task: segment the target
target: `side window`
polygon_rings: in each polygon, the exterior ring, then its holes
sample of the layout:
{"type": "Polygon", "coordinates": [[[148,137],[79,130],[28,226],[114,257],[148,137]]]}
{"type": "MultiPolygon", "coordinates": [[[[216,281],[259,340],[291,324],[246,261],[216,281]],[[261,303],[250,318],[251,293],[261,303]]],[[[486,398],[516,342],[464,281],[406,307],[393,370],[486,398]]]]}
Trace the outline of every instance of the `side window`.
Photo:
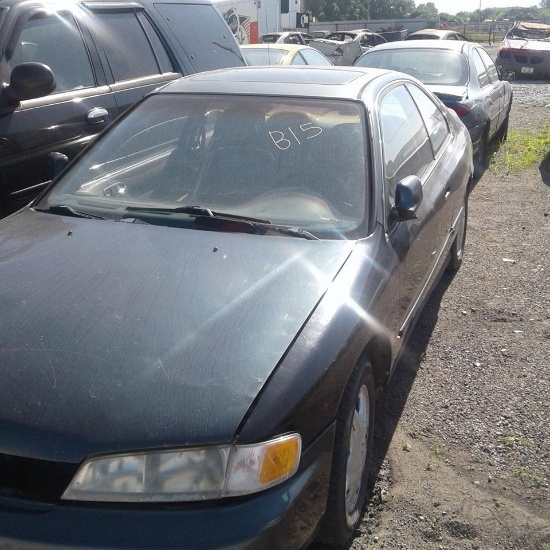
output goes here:
{"type": "Polygon", "coordinates": [[[480,48],[476,49],[479,54],[487,69],[488,78],[491,83],[494,83],[500,80],[497,69],[488,53],[484,50],[480,48]]]}
{"type": "Polygon", "coordinates": [[[449,135],[449,128],[446,120],[438,105],[423,91],[413,85],[406,85],[413,98],[420,112],[426,126],[435,157],[442,147],[449,135]]]}
{"type": "MultiPolygon", "coordinates": [[[[159,61],[152,48],[151,42],[136,12],[130,11],[126,12],[97,12],[96,16],[99,22],[98,31],[113,77],[116,82],[145,76],[161,74],[162,70],[159,61]]],[[[163,58],[164,64],[167,58],[163,58]]],[[[149,30],[154,33],[154,29],[149,30]]]]}
{"type": "Polygon", "coordinates": [[[304,65],[308,64],[306,62],[300,53],[301,52],[297,52],[291,62],[291,65],[304,65]]]}
{"type": "Polygon", "coordinates": [[[216,8],[210,4],[201,4],[185,3],[179,4],[158,2],[153,5],[171,31],[184,52],[187,58],[197,72],[205,71],[225,67],[244,65],[240,52],[233,33],[227,31],[227,24],[216,8]]]}
{"type": "Polygon", "coordinates": [[[19,64],[32,61],[43,63],[50,67],[54,75],[56,83],[55,93],[78,88],[90,87],[95,85],[95,81],[86,47],[79,29],[72,15],[61,13],[53,14],[39,14],[27,21],[16,41],[14,50],[8,64],[12,69],[19,64]]]}
{"type": "Polygon", "coordinates": [[[381,101],[379,113],[384,162],[384,174],[386,189],[391,205],[394,205],[396,184],[405,177],[411,175],[417,175],[420,179],[433,160],[432,148],[424,122],[410,94],[403,84],[392,89],[384,95],[381,101]]]}
{"type": "Polygon", "coordinates": [[[473,61],[479,85],[482,88],[489,84],[489,79],[486,68],[479,54],[476,49],[474,49],[471,56],[473,61]]]}

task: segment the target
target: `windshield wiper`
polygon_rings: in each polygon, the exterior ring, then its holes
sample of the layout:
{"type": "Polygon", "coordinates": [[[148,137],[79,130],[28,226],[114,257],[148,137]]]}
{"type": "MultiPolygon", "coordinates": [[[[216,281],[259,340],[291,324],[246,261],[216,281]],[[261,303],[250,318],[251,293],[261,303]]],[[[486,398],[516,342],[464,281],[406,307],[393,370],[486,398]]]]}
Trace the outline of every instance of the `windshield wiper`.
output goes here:
{"type": "Polygon", "coordinates": [[[269,220],[221,212],[214,211],[202,206],[190,205],[184,205],[186,206],[174,207],[138,207],[128,206],[125,211],[132,212],[138,212],[165,213],[169,214],[174,213],[181,213],[188,214],[192,216],[201,216],[213,218],[227,219],[239,221],[247,221],[255,223],[272,224],[269,220]]]}
{"type": "Polygon", "coordinates": [[[108,219],[102,216],[101,216],[88,213],[77,210],[70,206],[62,204],[57,205],[53,205],[48,208],[44,209],[38,208],[34,208],[34,210],[42,212],[47,212],[51,213],[64,215],[69,216],[90,219],[99,219],[104,220],[108,219]]]}
{"type": "MultiPolygon", "coordinates": [[[[155,212],[168,214],[175,213],[184,213],[202,220],[207,223],[210,220],[220,222],[235,222],[243,224],[243,229],[261,229],[265,232],[271,231],[295,237],[304,238],[310,240],[319,240],[316,236],[309,232],[301,228],[297,227],[273,224],[270,220],[221,212],[211,210],[205,207],[194,205],[186,205],[178,207],[137,207],[127,206],[126,211],[130,212],[157,213],[155,212]]],[[[223,226],[218,224],[218,229],[223,230],[223,226]]],[[[243,232],[251,232],[246,230],[243,232]]]]}

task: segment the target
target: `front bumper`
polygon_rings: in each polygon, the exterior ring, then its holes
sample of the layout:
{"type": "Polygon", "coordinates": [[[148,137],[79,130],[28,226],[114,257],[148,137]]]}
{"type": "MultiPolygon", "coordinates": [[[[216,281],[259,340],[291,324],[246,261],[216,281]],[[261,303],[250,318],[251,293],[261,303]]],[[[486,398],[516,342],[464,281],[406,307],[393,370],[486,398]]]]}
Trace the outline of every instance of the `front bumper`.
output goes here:
{"type": "Polygon", "coordinates": [[[0,547],[5,550],[66,549],[180,549],[242,549],[285,550],[301,548],[310,542],[325,511],[334,437],[334,426],[330,426],[303,454],[299,472],[285,483],[265,492],[243,498],[179,505],[146,507],[75,503],[39,504],[0,498],[0,547]]]}

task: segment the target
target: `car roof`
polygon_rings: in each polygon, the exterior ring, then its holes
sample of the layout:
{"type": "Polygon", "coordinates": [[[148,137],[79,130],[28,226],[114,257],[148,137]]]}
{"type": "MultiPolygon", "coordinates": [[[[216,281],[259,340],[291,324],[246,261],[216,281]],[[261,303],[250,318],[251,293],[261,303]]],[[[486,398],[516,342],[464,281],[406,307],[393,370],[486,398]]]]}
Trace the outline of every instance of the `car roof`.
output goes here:
{"type": "MultiPolygon", "coordinates": [[[[56,9],[60,9],[65,6],[69,7],[72,5],[82,5],[88,2],[85,0],[64,0],[61,2],[58,0],[35,0],[31,1],[27,0],[0,0],[0,8],[13,6],[17,4],[27,3],[30,5],[46,5],[55,7],[56,9]]],[[[102,4],[115,6],[120,5],[131,6],[133,2],[134,4],[152,6],[157,0],[133,0],[129,3],[128,0],[92,0],[91,4],[102,4]]],[[[210,0],[162,0],[162,3],[171,4],[211,4],[210,0]]]]}
{"type": "Polygon", "coordinates": [[[305,97],[316,97],[354,99],[359,98],[366,87],[378,80],[383,84],[387,80],[395,79],[397,73],[388,70],[352,67],[329,67],[307,66],[284,67],[278,66],[249,66],[199,73],[182,78],[160,89],[158,93],[211,93],[253,95],[261,95],[305,97]]]}
{"type": "Polygon", "coordinates": [[[369,53],[374,51],[396,49],[427,49],[450,50],[461,52],[470,47],[478,44],[470,42],[455,40],[441,40],[436,41],[428,39],[426,40],[418,40],[389,42],[375,46],[369,50],[369,53]]]}
{"type": "Polygon", "coordinates": [[[306,45],[300,44],[274,43],[262,43],[260,44],[244,44],[240,45],[240,49],[251,49],[284,50],[288,52],[293,51],[299,49],[315,49],[306,45]]]}
{"type": "Polygon", "coordinates": [[[427,35],[442,36],[446,36],[444,35],[455,33],[455,31],[446,30],[442,29],[423,29],[414,32],[409,35],[423,34],[427,35]]]}

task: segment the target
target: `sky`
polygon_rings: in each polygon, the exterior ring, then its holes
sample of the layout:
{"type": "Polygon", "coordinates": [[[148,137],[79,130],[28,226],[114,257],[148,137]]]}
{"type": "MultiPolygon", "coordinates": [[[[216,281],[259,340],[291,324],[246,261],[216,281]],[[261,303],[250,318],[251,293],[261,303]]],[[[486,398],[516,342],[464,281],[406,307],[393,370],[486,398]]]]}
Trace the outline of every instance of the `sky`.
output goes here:
{"type": "MultiPolygon", "coordinates": [[[[454,14],[463,11],[470,12],[479,9],[480,5],[480,0],[460,0],[457,2],[456,0],[415,0],[416,5],[422,4],[428,1],[433,1],[440,13],[445,13],[454,14]]],[[[538,6],[541,0],[481,0],[481,9],[507,7],[525,7],[538,6]]]]}

